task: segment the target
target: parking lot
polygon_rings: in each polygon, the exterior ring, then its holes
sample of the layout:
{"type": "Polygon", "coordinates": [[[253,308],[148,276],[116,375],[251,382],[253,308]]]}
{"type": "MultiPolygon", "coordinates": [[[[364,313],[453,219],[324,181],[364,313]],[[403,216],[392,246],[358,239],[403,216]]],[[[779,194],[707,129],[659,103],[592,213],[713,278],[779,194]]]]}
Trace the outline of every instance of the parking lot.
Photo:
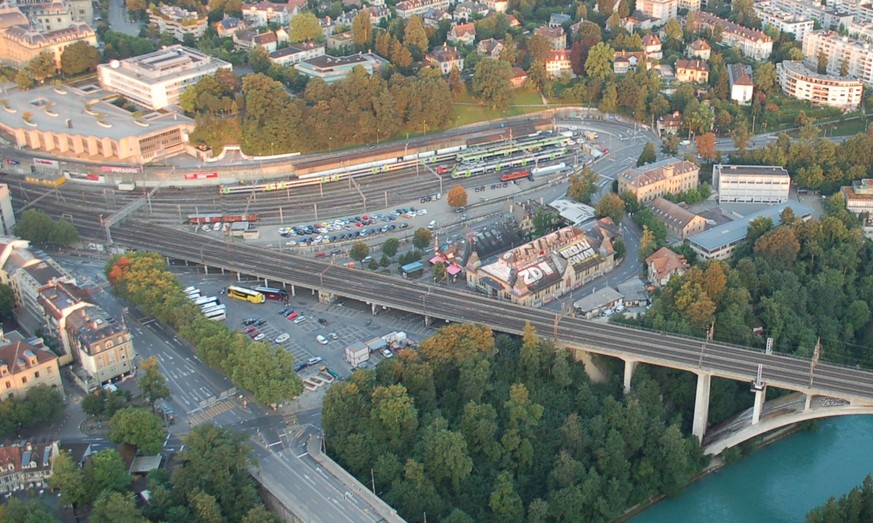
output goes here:
{"type": "MultiPolygon", "coordinates": [[[[198,287],[204,296],[217,296],[226,307],[227,319],[223,321],[229,328],[243,331],[255,328],[249,335],[264,334],[262,342],[272,343],[291,353],[297,362],[304,362],[310,358],[321,357],[323,363],[298,371],[302,377],[318,374],[320,366],[325,365],[346,377],[353,370],[344,357],[345,347],[357,341],[364,341],[396,331],[406,332],[409,338],[418,341],[433,334],[436,328],[425,326],[422,317],[397,311],[380,311],[374,316],[366,304],[340,298],[333,304],[318,303],[317,299],[309,290],[300,288],[295,296],[290,296],[288,305],[280,301],[268,300],[261,305],[234,299],[220,293],[226,286],[231,285],[254,288],[260,283],[255,280],[237,282],[233,276],[196,273],[193,268],[179,275],[181,285],[198,287]],[[304,319],[297,323],[278,313],[282,308],[290,308],[304,319]],[[261,325],[244,326],[243,321],[248,319],[263,320],[261,325]],[[279,343],[273,342],[284,333],[288,333],[288,339],[279,343]],[[322,335],[327,343],[323,344],[316,340],[322,335]],[[330,333],[337,335],[333,340],[330,333]],[[322,319],[326,324],[319,324],[322,319]]],[[[369,362],[371,366],[382,359],[382,355],[372,354],[369,362]]]]}

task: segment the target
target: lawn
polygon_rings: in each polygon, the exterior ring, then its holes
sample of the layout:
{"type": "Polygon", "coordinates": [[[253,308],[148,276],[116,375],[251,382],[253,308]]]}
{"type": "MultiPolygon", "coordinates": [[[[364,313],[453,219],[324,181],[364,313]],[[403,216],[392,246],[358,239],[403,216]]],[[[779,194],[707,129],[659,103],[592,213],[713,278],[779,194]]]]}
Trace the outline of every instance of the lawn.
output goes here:
{"type": "Polygon", "coordinates": [[[505,109],[493,109],[485,105],[480,105],[478,101],[468,94],[458,97],[455,102],[456,120],[453,127],[457,127],[473,123],[520,115],[545,110],[551,106],[543,105],[539,93],[525,89],[518,89],[513,92],[513,98],[505,109]]]}

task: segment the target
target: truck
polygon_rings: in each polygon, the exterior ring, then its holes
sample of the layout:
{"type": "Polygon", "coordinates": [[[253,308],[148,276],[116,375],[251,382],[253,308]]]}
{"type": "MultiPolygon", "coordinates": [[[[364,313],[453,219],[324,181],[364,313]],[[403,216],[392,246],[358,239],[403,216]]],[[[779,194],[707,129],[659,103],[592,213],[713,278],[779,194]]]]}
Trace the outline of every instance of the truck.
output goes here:
{"type": "Polygon", "coordinates": [[[598,134],[595,132],[589,131],[584,133],[584,135],[586,139],[591,140],[595,140],[598,138],[598,134]]]}
{"type": "Polygon", "coordinates": [[[123,183],[118,183],[117,187],[119,191],[125,191],[127,192],[135,190],[136,186],[135,183],[131,182],[127,183],[121,182],[123,183]]]}

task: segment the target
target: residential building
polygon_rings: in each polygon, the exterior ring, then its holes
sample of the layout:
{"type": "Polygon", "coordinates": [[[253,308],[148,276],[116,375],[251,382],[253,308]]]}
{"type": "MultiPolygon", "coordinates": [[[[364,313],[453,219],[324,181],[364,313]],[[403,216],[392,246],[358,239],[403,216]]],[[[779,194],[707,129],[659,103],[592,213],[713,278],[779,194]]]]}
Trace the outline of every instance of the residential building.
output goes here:
{"type": "Polygon", "coordinates": [[[135,354],[131,335],[123,321],[118,321],[106,314],[99,306],[76,310],[67,317],[66,328],[75,357],[84,373],[85,387],[89,392],[98,388],[102,385],[130,376],[135,366],[133,361],[135,354]]]}
{"type": "Polygon", "coordinates": [[[269,23],[274,23],[284,27],[289,23],[292,16],[296,15],[301,7],[305,7],[305,2],[292,0],[287,3],[260,2],[255,4],[243,4],[242,15],[246,22],[257,27],[265,26],[269,23]]]}
{"type": "Polygon", "coordinates": [[[542,26],[534,30],[534,35],[539,35],[545,37],[549,42],[551,49],[556,50],[562,50],[567,48],[566,35],[562,27],[556,27],[542,26]]]}
{"type": "Polygon", "coordinates": [[[110,93],[97,89],[87,92],[66,85],[61,93],[53,87],[44,86],[27,91],[14,88],[7,91],[5,98],[10,107],[19,112],[0,111],[0,131],[6,132],[17,146],[50,153],[57,156],[95,161],[121,161],[141,164],[187,151],[188,135],[194,128],[194,121],[175,110],[152,112],[138,119],[128,111],[104,100],[110,93]],[[29,122],[24,122],[21,116],[24,111],[32,112],[29,122]],[[37,101],[44,107],[51,107],[51,114],[34,106],[37,101]],[[87,105],[88,111],[82,110],[87,105]]]}
{"type": "Polygon", "coordinates": [[[200,38],[204,33],[208,24],[206,17],[201,17],[197,12],[184,9],[175,6],[163,5],[158,10],[149,11],[149,21],[157,27],[159,34],[168,33],[178,40],[183,40],[186,35],[190,35],[194,38],[200,38]]]}
{"type": "Polygon", "coordinates": [[[551,27],[562,27],[566,23],[572,22],[572,16],[562,13],[551,13],[548,24],[551,27]]]}
{"type": "Polygon", "coordinates": [[[692,235],[696,234],[705,230],[707,224],[705,219],[689,211],[685,208],[678,205],[659,196],[652,201],[650,205],[654,215],[665,223],[669,232],[683,240],[692,235]]]}
{"type": "Polygon", "coordinates": [[[75,285],[58,281],[53,281],[39,289],[38,303],[42,307],[43,313],[42,319],[49,335],[58,340],[63,351],[59,361],[60,366],[72,363],[74,350],[66,329],[67,318],[76,311],[94,306],[88,294],[75,285]]]}
{"type": "Polygon", "coordinates": [[[630,33],[648,31],[665,24],[667,20],[653,17],[646,14],[639,10],[636,10],[629,16],[620,20],[620,27],[624,29],[630,33]]]}
{"type": "Polygon", "coordinates": [[[662,43],[659,37],[653,33],[649,33],[644,36],[642,40],[643,44],[643,51],[647,58],[660,60],[663,56],[662,51],[662,43]]]}
{"type": "Polygon", "coordinates": [[[36,443],[25,440],[21,440],[0,446],[0,492],[8,497],[13,493],[30,489],[40,489],[46,486],[52,474],[54,457],[58,455],[58,449],[57,442],[51,443],[36,443]]]}
{"type": "Polygon", "coordinates": [[[757,212],[752,213],[740,219],[717,226],[688,238],[686,242],[698,255],[701,260],[726,260],[731,258],[738,245],[746,238],[750,222],[758,218],[770,218],[777,226],[781,221],[781,214],[785,209],[790,208],[796,218],[806,221],[812,216],[812,210],[796,201],[790,200],[784,203],[772,206],[757,212]]]}
{"type": "Polygon", "coordinates": [[[848,34],[853,38],[869,42],[873,42],[873,23],[854,23],[849,24],[847,28],[848,34]]]}
{"type": "Polygon", "coordinates": [[[272,52],[269,56],[272,63],[283,66],[290,66],[321,56],[325,55],[325,45],[314,42],[305,42],[298,44],[293,44],[281,49],[272,52]]]}
{"type": "Polygon", "coordinates": [[[815,22],[810,18],[789,13],[776,7],[768,1],[758,2],[753,4],[754,9],[756,14],[760,20],[763,27],[770,26],[782,32],[794,35],[796,40],[801,41],[805,35],[813,30],[815,22]]]}
{"type": "Polygon", "coordinates": [[[698,31],[707,30],[712,30],[716,27],[720,27],[722,32],[721,42],[723,45],[735,47],[742,51],[747,56],[756,60],[766,60],[772,52],[773,44],[772,38],[761,31],[747,28],[743,26],[718,17],[709,13],[701,11],[698,14],[698,31]]]}
{"type": "Polygon", "coordinates": [[[782,166],[730,165],[718,164],[713,167],[713,186],[717,192],[719,203],[765,203],[774,204],[788,201],[790,190],[790,176],[782,166]]]}
{"type": "Polygon", "coordinates": [[[507,9],[508,5],[508,0],[485,0],[486,5],[493,11],[499,13],[505,13],[507,9]]]}
{"type": "Polygon", "coordinates": [[[468,286],[495,298],[530,306],[541,306],[612,270],[615,265],[615,254],[612,244],[616,228],[607,218],[588,231],[571,226],[566,227],[511,250],[498,257],[496,261],[467,270],[467,282],[468,286]]]}
{"type": "Polygon", "coordinates": [[[624,74],[630,71],[635,71],[641,66],[646,70],[650,69],[651,64],[648,60],[644,51],[631,51],[621,50],[619,51],[614,51],[613,62],[613,69],[616,74],[624,74]]]}
{"type": "Polygon", "coordinates": [[[873,85],[873,50],[870,42],[856,40],[832,31],[814,31],[809,33],[804,37],[802,45],[805,65],[816,70],[820,54],[824,56],[827,62],[827,73],[831,75],[839,75],[844,61],[848,77],[858,79],[864,83],[873,85]]]}
{"type": "Polygon", "coordinates": [[[490,9],[487,4],[473,1],[464,1],[456,4],[453,16],[454,20],[468,22],[475,16],[486,17],[489,13],[490,9]]]}
{"type": "Polygon", "coordinates": [[[666,285],[673,276],[683,276],[686,271],[690,269],[690,265],[685,258],[666,247],[662,247],[647,258],[646,257],[647,275],[649,282],[658,287],[662,287],[666,285]]]}
{"type": "Polygon", "coordinates": [[[509,80],[513,88],[517,88],[522,86],[526,83],[528,76],[526,71],[520,67],[513,67],[513,77],[509,80]]]}
{"type": "Polygon", "coordinates": [[[808,19],[819,23],[822,28],[838,30],[840,26],[848,27],[854,17],[851,13],[835,6],[830,1],[827,6],[819,2],[810,2],[806,0],[765,0],[755,3],[756,13],[758,9],[765,10],[774,9],[802,19],[808,19]]]}
{"type": "Polygon", "coordinates": [[[230,63],[209,56],[199,51],[178,45],[173,45],[148,54],[98,66],[98,78],[103,88],[116,92],[150,109],[160,109],[177,104],[182,93],[188,86],[196,84],[202,78],[213,75],[220,69],[233,69],[230,63]]]}
{"type": "Polygon", "coordinates": [[[476,36],[476,29],[474,23],[466,23],[453,26],[449,31],[447,35],[447,41],[456,45],[471,45],[475,42],[476,36]]]}
{"type": "MultiPolygon", "coordinates": [[[[37,31],[42,32],[54,31],[67,28],[72,24],[73,20],[71,6],[67,3],[63,1],[54,1],[44,2],[43,1],[32,3],[23,3],[23,5],[18,6],[27,17],[30,26],[37,31]]],[[[84,21],[83,22],[88,23],[91,21],[84,21]]]]}
{"type": "Polygon", "coordinates": [[[679,0],[638,0],[636,4],[636,9],[653,18],[663,21],[660,25],[672,18],[676,18],[678,13],[679,0]]]}
{"type": "Polygon", "coordinates": [[[378,26],[381,23],[383,19],[387,19],[391,17],[391,13],[389,8],[384,5],[378,6],[372,5],[362,9],[369,14],[372,27],[378,26]]]}
{"type": "Polygon", "coordinates": [[[873,217],[873,179],[854,180],[851,185],[842,187],[841,191],[845,199],[847,210],[859,216],[866,215],[866,220],[867,224],[871,223],[871,217],[873,217]]]}
{"type": "Polygon", "coordinates": [[[350,31],[339,33],[334,33],[326,38],[326,46],[328,50],[333,50],[343,52],[351,49],[354,44],[352,32],[350,31]]]}
{"type": "Polygon", "coordinates": [[[675,66],[676,80],[679,82],[708,83],[709,79],[709,66],[705,61],[699,60],[691,60],[681,59],[676,62],[675,66]]]}
{"type": "Polygon", "coordinates": [[[277,51],[279,45],[287,43],[289,39],[287,33],[282,27],[277,30],[260,33],[256,30],[246,30],[238,31],[234,34],[233,38],[236,48],[244,50],[250,50],[256,47],[260,47],[264,49],[269,53],[277,51]]]}
{"type": "Polygon", "coordinates": [[[463,70],[464,64],[464,57],[453,47],[449,47],[445,43],[443,47],[438,47],[426,55],[426,61],[439,70],[445,75],[450,73],[453,68],[457,68],[459,71],[463,70]]]}
{"type": "Polygon", "coordinates": [[[299,62],[293,66],[301,73],[311,78],[320,78],[329,84],[345,78],[354,67],[362,67],[368,74],[372,74],[375,70],[388,62],[378,56],[371,53],[362,53],[354,55],[338,57],[323,55],[299,62]]]}
{"type": "Polygon", "coordinates": [[[670,133],[677,134],[681,128],[683,121],[682,115],[678,110],[675,113],[663,115],[659,118],[656,125],[659,136],[663,137],[670,133]]]}
{"type": "Polygon", "coordinates": [[[545,62],[546,73],[551,77],[556,78],[566,74],[571,75],[573,74],[570,58],[570,51],[565,49],[555,50],[550,51],[545,62]]]}
{"type": "Polygon", "coordinates": [[[14,236],[14,229],[16,221],[12,204],[11,195],[7,184],[0,184],[0,236],[9,237],[14,236]]]}
{"type": "Polygon", "coordinates": [[[629,169],[620,174],[618,178],[618,190],[619,194],[627,191],[635,195],[639,202],[649,202],[664,194],[673,194],[687,191],[698,186],[699,167],[691,162],[677,158],[668,158],[657,162],[629,169]]]}
{"type": "Polygon", "coordinates": [[[0,401],[11,399],[22,399],[31,388],[42,385],[58,390],[63,395],[63,387],[59,367],[58,357],[51,350],[44,346],[41,338],[34,338],[26,341],[18,332],[11,332],[7,335],[0,331],[0,401]]]}
{"type": "Polygon", "coordinates": [[[696,58],[701,60],[708,61],[711,54],[711,47],[705,40],[697,39],[686,47],[685,54],[690,58],[696,58]]]}
{"type": "Polygon", "coordinates": [[[233,17],[226,17],[222,20],[215,23],[216,32],[218,36],[223,38],[227,37],[231,37],[239,30],[247,29],[247,25],[245,21],[241,19],[233,17]]]}
{"type": "Polygon", "coordinates": [[[754,87],[754,83],[750,73],[750,68],[741,63],[736,63],[727,65],[729,78],[730,92],[730,97],[732,101],[736,101],[740,105],[747,105],[751,103],[754,87]]]}
{"type": "Polygon", "coordinates": [[[44,32],[40,32],[30,27],[13,26],[0,33],[0,63],[18,68],[22,67],[43,52],[47,52],[53,56],[57,68],[61,69],[61,56],[64,48],[74,43],[81,41],[93,46],[97,46],[96,32],[86,23],[73,21],[68,27],[44,32]]]}
{"type": "Polygon", "coordinates": [[[395,7],[397,15],[402,18],[407,19],[415,15],[421,16],[429,9],[447,9],[450,4],[450,0],[404,0],[397,3],[396,7],[395,7]]]}
{"type": "Polygon", "coordinates": [[[620,292],[608,286],[601,289],[595,290],[590,294],[578,300],[573,303],[574,315],[580,317],[587,319],[595,318],[599,316],[612,314],[615,308],[623,304],[624,297],[620,292]]]}
{"type": "Polygon", "coordinates": [[[436,9],[430,8],[422,16],[423,21],[425,26],[432,27],[438,29],[441,21],[446,20],[452,20],[452,15],[443,9],[436,9]]]}
{"type": "Polygon", "coordinates": [[[480,41],[477,45],[477,52],[481,55],[496,59],[499,59],[500,55],[504,48],[503,42],[490,37],[489,39],[480,41]]]}
{"type": "Polygon", "coordinates": [[[44,312],[39,301],[39,293],[41,288],[59,282],[76,284],[75,278],[50,258],[38,259],[27,247],[15,242],[10,242],[11,249],[3,267],[6,283],[12,287],[18,307],[16,313],[17,318],[31,333],[43,325],[44,312]]]}
{"type": "Polygon", "coordinates": [[[678,5],[678,9],[684,9],[688,11],[699,11],[701,7],[701,0],[679,0],[678,5]]]}
{"type": "Polygon", "coordinates": [[[863,94],[863,83],[859,80],[853,78],[819,74],[798,61],[784,61],[776,66],[778,80],[783,92],[789,96],[802,100],[808,100],[814,105],[821,105],[833,107],[848,111],[857,109],[861,105],[863,94]]]}

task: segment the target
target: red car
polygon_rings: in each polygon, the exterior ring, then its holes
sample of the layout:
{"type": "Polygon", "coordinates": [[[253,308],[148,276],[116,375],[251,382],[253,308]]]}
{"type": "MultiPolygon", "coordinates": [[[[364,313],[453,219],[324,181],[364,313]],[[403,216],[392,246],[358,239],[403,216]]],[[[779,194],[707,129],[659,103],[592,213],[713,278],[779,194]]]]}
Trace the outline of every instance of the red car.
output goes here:
{"type": "Polygon", "coordinates": [[[260,334],[256,329],[248,333],[250,337],[254,339],[254,338],[260,334]]]}
{"type": "Polygon", "coordinates": [[[295,312],[292,311],[286,318],[289,320],[293,320],[300,316],[299,315],[299,314],[295,312]]]}
{"type": "Polygon", "coordinates": [[[255,328],[257,327],[251,326],[244,330],[245,334],[250,334],[258,330],[255,328]]]}

